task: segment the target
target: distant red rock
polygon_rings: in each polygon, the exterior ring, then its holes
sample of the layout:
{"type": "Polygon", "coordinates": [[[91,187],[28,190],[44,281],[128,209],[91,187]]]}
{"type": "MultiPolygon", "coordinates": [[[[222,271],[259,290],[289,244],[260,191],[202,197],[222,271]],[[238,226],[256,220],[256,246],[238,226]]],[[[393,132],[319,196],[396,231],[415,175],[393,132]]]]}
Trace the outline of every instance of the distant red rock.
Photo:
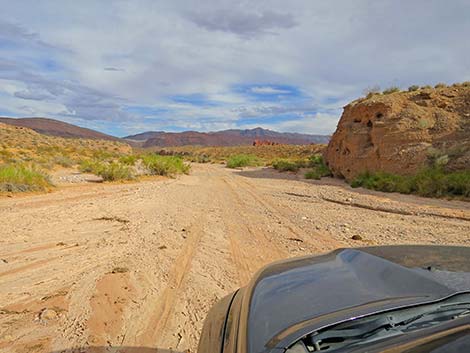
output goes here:
{"type": "Polygon", "coordinates": [[[280,145],[280,143],[268,140],[261,140],[255,139],[253,143],[253,146],[269,146],[280,145]]]}

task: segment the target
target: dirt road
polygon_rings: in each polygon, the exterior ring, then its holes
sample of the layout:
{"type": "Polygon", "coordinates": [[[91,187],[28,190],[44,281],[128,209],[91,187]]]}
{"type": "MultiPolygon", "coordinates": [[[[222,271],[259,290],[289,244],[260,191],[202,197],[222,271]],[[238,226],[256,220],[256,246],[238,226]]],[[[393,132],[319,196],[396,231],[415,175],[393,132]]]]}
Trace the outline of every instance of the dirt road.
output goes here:
{"type": "Polygon", "coordinates": [[[213,303],[246,282],[262,266],[276,259],[328,251],[340,247],[398,243],[455,244],[470,245],[470,205],[465,203],[354,191],[337,182],[306,182],[268,170],[233,171],[217,165],[194,165],[191,175],[172,179],[147,181],[134,184],[76,186],[61,189],[51,194],[0,199],[2,234],[0,238],[0,352],[85,352],[106,351],[106,347],[149,347],[142,350],[130,349],[126,351],[147,353],[195,350],[205,314],[213,303]],[[351,240],[353,235],[360,236],[363,240],[351,240]]]}

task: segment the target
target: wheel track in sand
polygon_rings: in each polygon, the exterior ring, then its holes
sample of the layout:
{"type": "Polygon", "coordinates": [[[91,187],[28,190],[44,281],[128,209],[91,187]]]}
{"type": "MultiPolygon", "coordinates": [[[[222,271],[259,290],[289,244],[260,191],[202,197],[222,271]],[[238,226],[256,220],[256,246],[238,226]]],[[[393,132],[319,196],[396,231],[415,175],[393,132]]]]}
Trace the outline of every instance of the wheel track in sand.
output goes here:
{"type": "Polygon", "coordinates": [[[288,208],[290,212],[286,212],[286,208],[277,206],[266,199],[268,198],[263,199],[257,194],[256,189],[252,184],[242,179],[238,182],[232,177],[235,183],[239,185],[245,185],[244,190],[248,193],[261,205],[271,213],[273,217],[277,219],[291,234],[291,236],[297,237],[313,245],[317,250],[322,252],[345,246],[345,244],[333,238],[324,235],[318,232],[312,233],[313,237],[314,238],[305,236],[305,231],[295,224],[287,217],[282,215],[288,213],[292,215],[295,212],[288,208]]]}
{"type": "Polygon", "coordinates": [[[144,330],[138,333],[136,341],[143,346],[159,346],[161,342],[161,338],[166,330],[166,326],[184,282],[185,278],[190,271],[191,265],[196,249],[199,244],[203,234],[203,222],[199,222],[191,226],[187,232],[189,235],[183,248],[174,262],[165,288],[152,308],[148,308],[152,313],[148,321],[144,330]]]}
{"type": "Polygon", "coordinates": [[[230,250],[238,272],[240,285],[246,285],[254,273],[269,262],[287,257],[286,252],[269,240],[263,232],[254,230],[253,217],[242,211],[246,208],[245,203],[240,196],[232,181],[224,177],[221,180],[224,186],[229,192],[221,201],[226,204],[221,207],[224,217],[224,222],[227,228],[227,235],[230,240],[230,250]]]}

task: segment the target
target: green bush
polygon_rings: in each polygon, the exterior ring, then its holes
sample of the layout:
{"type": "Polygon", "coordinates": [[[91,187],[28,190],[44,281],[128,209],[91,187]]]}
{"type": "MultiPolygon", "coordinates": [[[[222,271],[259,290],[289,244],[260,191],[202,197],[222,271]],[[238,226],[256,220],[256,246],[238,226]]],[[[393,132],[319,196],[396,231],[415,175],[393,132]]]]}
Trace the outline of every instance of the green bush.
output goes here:
{"type": "Polygon", "coordinates": [[[416,91],[419,90],[420,87],[417,85],[413,85],[409,87],[408,90],[410,92],[416,91]]]}
{"type": "Polygon", "coordinates": [[[364,187],[370,189],[383,191],[387,192],[391,192],[412,193],[411,184],[407,181],[405,177],[389,173],[381,172],[372,173],[366,172],[361,174],[357,177],[350,183],[353,188],[360,187],[364,187]]]}
{"type": "Polygon", "coordinates": [[[49,189],[52,185],[48,175],[42,172],[33,166],[19,165],[0,165],[0,191],[5,192],[13,192],[40,191],[49,189]]]}
{"type": "Polygon", "coordinates": [[[400,92],[400,88],[395,86],[392,86],[388,88],[383,91],[383,94],[389,94],[397,92],[400,92]]]}
{"type": "Polygon", "coordinates": [[[189,173],[190,166],[184,162],[182,158],[177,156],[162,156],[153,154],[143,155],[142,158],[143,164],[147,167],[152,175],[172,176],[176,174],[185,174],[189,173]]]}
{"type": "Polygon", "coordinates": [[[128,166],[121,164],[117,162],[113,162],[109,163],[102,163],[98,165],[95,171],[97,175],[102,177],[104,181],[130,180],[134,179],[134,176],[131,170],[128,166]]]}
{"type": "Polygon", "coordinates": [[[448,86],[444,83],[439,83],[435,85],[434,88],[438,89],[439,88],[444,88],[448,86]]]}
{"type": "Polygon", "coordinates": [[[320,155],[313,155],[309,160],[309,165],[312,169],[306,173],[305,176],[306,179],[314,179],[318,180],[322,178],[323,177],[331,176],[331,172],[328,167],[325,163],[322,156],[320,155]]]}
{"type": "Polygon", "coordinates": [[[117,162],[102,162],[95,160],[86,160],[81,162],[79,169],[81,172],[90,173],[97,175],[102,177],[104,181],[131,180],[135,177],[130,167],[124,164],[117,162]]]}
{"type": "Polygon", "coordinates": [[[122,156],[119,158],[119,162],[125,165],[132,166],[134,166],[138,159],[136,155],[124,155],[126,156],[122,156]]]}
{"type": "Polygon", "coordinates": [[[259,160],[256,156],[252,155],[244,154],[237,154],[239,155],[234,155],[230,157],[227,161],[227,167],[230,168],[235,168],[251,166],[257,166],[261,164],[259,160]]]}
{"type": "Polygon", "coordinates": [[[308,166],[308,162],[304,160],[291,161],[284,159],[280,159],[275,161],[272,163],[273,168],[279,171],[283,172],[287,171],[296,172],[301,168],[304,168],[308,166]]]}
{"type": "Polygon", "coordinates": [[[445,172],[442,168],[434,166],[423,170],[412,176],[402,176],[389,173],[381,172],[372,173],[368,172],[362,173],[351,182],[351,187],[364,187],[370,189],[388,192],[411,193],[428,197],[457,196],[470,197],[470,171],[449,172],[445,172]]]}
{"type": "Polygon", "coordinates": [[[99,161],[95,160],[83,160],[80,162],[79,169],[80,171],[84,173],[96,173],[99,169],[101,167],[101,163],[99,161]]]}

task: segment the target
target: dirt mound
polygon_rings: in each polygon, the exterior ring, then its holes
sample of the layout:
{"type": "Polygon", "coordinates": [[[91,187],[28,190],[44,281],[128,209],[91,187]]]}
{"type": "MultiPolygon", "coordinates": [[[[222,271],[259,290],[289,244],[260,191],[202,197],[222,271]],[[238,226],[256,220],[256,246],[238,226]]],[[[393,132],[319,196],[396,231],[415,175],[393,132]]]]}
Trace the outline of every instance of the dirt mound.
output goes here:
{"type": "Polygon", "coordinates": [[[335,176],[351,179],[365,171],[382,171],[404,175],[413,173],[431,163],[440,163],[450,170],[468,169],[470,165],[470,85],[465,84],[446,87],[421,89],[411,92],[398,92],[387,94],[377,94],[357,100],[346,106],[337,128],[328,146],[325,155],[329,167],[335,176]]]}

